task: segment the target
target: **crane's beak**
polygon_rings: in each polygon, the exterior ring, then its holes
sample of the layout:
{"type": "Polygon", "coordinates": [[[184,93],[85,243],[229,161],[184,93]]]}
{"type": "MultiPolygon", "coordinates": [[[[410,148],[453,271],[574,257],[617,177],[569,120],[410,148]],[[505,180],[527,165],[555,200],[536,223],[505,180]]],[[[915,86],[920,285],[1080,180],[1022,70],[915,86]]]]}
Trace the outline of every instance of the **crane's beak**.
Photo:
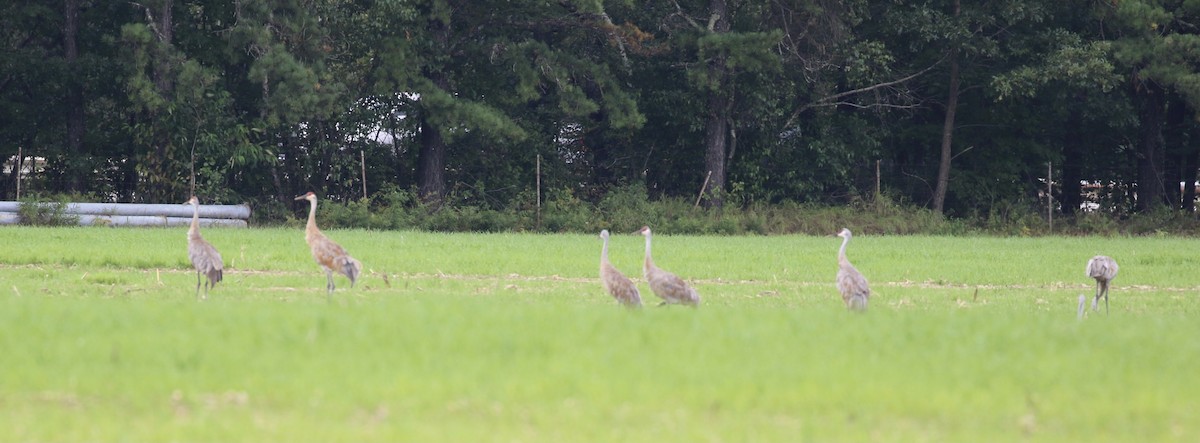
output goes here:
{"type": "Polygon", "coordinates": [[[306,195],[302,195],[295,198],[293,199],[297,201],[301,200],[304,200],[306,197],[306,195]]]}

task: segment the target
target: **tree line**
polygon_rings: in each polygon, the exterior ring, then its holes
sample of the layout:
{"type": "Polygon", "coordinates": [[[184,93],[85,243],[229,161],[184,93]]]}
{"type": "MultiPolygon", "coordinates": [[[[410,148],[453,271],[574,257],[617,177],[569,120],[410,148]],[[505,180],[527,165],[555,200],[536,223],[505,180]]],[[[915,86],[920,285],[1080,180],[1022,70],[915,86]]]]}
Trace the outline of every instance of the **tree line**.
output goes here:
{"type": "Polygon", "coordinates": [[[461,201],[498,207],[517,205],[542,188],[596,202],[618,186],[642,186],[651,197],[692,197],[709,207],[781,202],[837,204],[876,193],[951,216],[985,212],[998,205],[1035,205],[1049,186],[1056,210],[1069,216],[1086,205],[1117,214],[1161,209],[1192,211],[1199,169],[1197,109],[1200,99],[1200,7],[1193,1],[1139,0],[641,0],[243,0],[13,1],[0,8],[0,157],[6,159],[0,198],[13,199],[20,170],[27,190],[117,201],[183,201],[192,192],[214,202],[280,202],[309,190],[337,201],[408,189],[426,203],[461,201]]]}

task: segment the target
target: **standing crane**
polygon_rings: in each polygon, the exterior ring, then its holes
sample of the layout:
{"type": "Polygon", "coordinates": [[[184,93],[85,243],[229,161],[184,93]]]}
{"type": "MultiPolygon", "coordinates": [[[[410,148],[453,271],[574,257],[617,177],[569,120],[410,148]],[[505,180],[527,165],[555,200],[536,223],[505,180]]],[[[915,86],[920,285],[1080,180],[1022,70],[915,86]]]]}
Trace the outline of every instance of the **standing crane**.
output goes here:
{"type": "Polygon", "coordinates": [[[836,278],[837,286],[847,307],[852,310],[863,311],[867,309],[870,292],[867,280],[850,262],[846,256],[846,249],[852,235],[849,229],[844,228],[836,235],[844,239],[838,254],[838,263],[839,267],[836,278]]]}
{"type": "Polygon", "coordinates": [[[327,279],[327,298],[331,299],[335,286],[333,276],[334,272],[342,274],[349,278],[352,288],[361,270],[361,263],[350,256],[342,247],[325,236],[318,228],[315,221],[317,198],[313,192],[309,192],[304,195],[296,197],[295,200],[307,200],[311,203],[305,233],[305,239],[309,246],[313,257],[326,273],[327,279]]]}
{"type": "Polygon", "coordinates": [[[685,282],[674,274],[663,270],[654,265],[651,256],[651,231],[648,226],[644,226],[637,232],[645,237],[645,256],[643,270],[644,276],[652,290],[655,294],[664,300],[660,305],[673,304],[681,304],[693,306],[698,306],[700,302],[700,297],[696,290],[692,288],[685,282]]]}
{"type": "Polygon", "coordinates": [[[187,234],[188,240],[188,256],[197,273],[197,279],[196,294],[199,299],[206,299],[208,290],[223,279],[223,261],[219,252],[209,243],[203,239],[199,231],[199,204],[197,196],[192,196],[185,204],[189,204],[193,207],[194,215],[187,234]],[[200,296],[201,273],[208,277],[204,285],[204,295],[200,296]]]}
{"type": "Polygon", "coordinates": [[[600,260],[600,278],[606,290],[621,304],[631,308],[638,308],[642,306],[642,302],[639,291],[633,282],[614,267],[613,267],[608,258],[608,253],[610,233],[606,229],[601,231],[599,235],[603,242],[600,260]]]}
{"type": "Polygon", "coordinates": [[[1109,309],[1108,302],[1109,283],[1116,277],[1119,268],[1115,260],[1110,257],[1101,255],[1097,255],[1088,261],[1086,269],[1086,275],[1096,280],[1097,286],[1095,297],[1092,303],[1093,310],[1097,309],[1098,300],[1103,296],[1105,301],[1106,315],[1109,309]]]}

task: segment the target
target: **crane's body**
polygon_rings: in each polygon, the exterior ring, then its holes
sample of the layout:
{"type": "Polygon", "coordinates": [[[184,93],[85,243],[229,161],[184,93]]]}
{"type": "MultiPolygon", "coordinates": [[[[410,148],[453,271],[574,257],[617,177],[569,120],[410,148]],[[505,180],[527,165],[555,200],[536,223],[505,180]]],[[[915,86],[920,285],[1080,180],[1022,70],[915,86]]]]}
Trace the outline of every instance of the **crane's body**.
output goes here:
{"type": "Polygon", "coordinates": [[[192,205],[194,212],[193,218],[187,234],[188,242],[188,253],[189,259],[197,272],[197,280],[196,293],[198,298],[206,299],[208,291],[223,279],[223,261],[221,255],[211,244],[204,240],[199,231],[199,203],[197,197],[193,196],[185,204],[192,205]],[[201,273],[206,277],[203,296],[200,295],[201,273]]]}
{"type": "Polygon", "coordinates": [[[298,197],[294,200],[307,200],[311,203],[305,233],[305,239],[310,248],[313,258],[325,271],[327,278],[327,296],[331,297],[335,287],[333,275],[335,272],[346,276],[353,287],[361,271],[361,263],[350,256],[342,247],[325,236],[318,228],[315,221],[317,199],[314,193],[310,192],[298,197]]]}
{"type": "Polygon", "coordinates": [[[610,235],[608,230],[601,230],[600,237],[603,241],[600,262],[600,277],[603,285],[608,293],[623,305],[634,308],[643,306],[640,294],[635,284],[628,278],[611,265],[608,256],[609,239],[610,235]]]}
{"type": "Polygon", "coordinates": [[[653,262],[651,255],[651,230],[647,225],[637,232],[645,237],[645,256],[643,270],[644,276],[653,292],[663,300],[663,304],[680,304],[694,307],[700,305],[700,296],[697,291],[676,275],[658,268],[653,262]]]}
{"type": "Polygon", "coordinates": [[[1118,272],[1119,268],[1115,260],[1110,257],[1101,255],[1096,255],[1087,262],[1086,275],[1096,280],[1097,285],[1095,296],[1092,303],[1092,307],[1094,310],[1098,308],[1098,300],[1103,296],[1105,301],[1106,315],[1108,312],[1108,294],[1110,281],[1114,279],[1118,272]]]}
{"type": "Polygon", "coordinates": [[[870,291],[868,283],[864,276],[851,264],[846,255],[846,249],[852,235],[850,231],[844,228],[837,236],[844,238],[838,254],[838,263],[839,267],[836,278],[837,287],[842,296],[844,302],[849,309],[859,311],[865,311],[868,306],[870,291]]]}

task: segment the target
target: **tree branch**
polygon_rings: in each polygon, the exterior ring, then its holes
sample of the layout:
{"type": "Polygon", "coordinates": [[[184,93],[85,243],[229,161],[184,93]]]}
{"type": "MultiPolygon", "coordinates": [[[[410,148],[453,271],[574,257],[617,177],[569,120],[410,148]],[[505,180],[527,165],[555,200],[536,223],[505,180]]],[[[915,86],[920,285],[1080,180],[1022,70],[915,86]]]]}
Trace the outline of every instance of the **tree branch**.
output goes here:
{"type": "Polygon", "coordinates": [[[157,23],[153,16],[151,8],[138,2],[130,1],[129,3],[135,6],[143,9],[146,17],[148,26],[158,39],[160,42],[165,41],[165,36],[159,28],[158,29],[157,23]]]}
{"type": "Polygon", "coordinates": [[[691,25],[698,30],[704,30],[705,28],[698,23],[683,11],[677,0],[671,0],[677,10],[677,14],[685,19],[691,25]]]}
{"type": "MultiPolygon", "coordinates": [[[[947,58],[943,58],[922,70],[918,72],[902,78],[891,81],[843,92],[820,98],[812,103],[806,104],[795,110],[789,117],[784,127],[790,127],[801,113],[814,107],[844,104],[850,105],[845,102],[830,102],[848,96],[876,90],[907,82],[920,76],[928,72],[937,66],[947,58]]],[[[867,106],[858,105],[857,107],[866,108],[867,106]]]]}

